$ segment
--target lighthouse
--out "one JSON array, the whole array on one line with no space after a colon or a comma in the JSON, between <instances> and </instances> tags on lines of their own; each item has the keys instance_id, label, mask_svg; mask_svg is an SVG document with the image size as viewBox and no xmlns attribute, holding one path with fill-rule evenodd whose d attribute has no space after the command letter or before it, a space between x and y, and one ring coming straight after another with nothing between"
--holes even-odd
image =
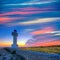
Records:
<instances>
[{"instance_id":1,"label":"lighthouse","mask_svg":"<svg viewBox=\"0 0 60 60\"><path fill-rule=\"evenodd\" d=\"M14 30L12 33L13 38L13 42L12 46L13 48L17 48L18 47L17 43L17 39L18 35L17 30Z\"/></svg>"}]
</instances>

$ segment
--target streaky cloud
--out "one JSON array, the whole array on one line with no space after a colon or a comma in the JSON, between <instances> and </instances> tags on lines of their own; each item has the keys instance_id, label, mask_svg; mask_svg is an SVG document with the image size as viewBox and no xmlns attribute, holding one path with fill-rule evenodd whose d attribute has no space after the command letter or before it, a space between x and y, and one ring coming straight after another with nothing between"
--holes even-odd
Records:
<instances>
[{"instance_id":1,"label":"streaky cloud","mask_svg":"<svg viewBox=\"0 0 60 60\"><path fill-rule=\"evenodd\" d=\"M53 7L48 6L48 7L41 8L35 7L30 7L18 8L13 8L13 10L20 11L34 11L32 12L37 11L55 11L55 8Z\"/></svg>"},{"instance_id":2,"label":"streaky cloud","mask_svg":"<svg viewBox=\"0 0 60 60\"><path fill-rule=\"evenodd\" d=\"M44 11L29 11L31 12L27 11L18 11L14 12L9 12L1 14L0 15L1 16L13 15L17 15L15 14L21 15L25 15L36 14L46 12Z\"/></svg>"},{"instance_id":3,"label":"streaky cloud","mask_svg":"<svg viewBox=\"0 0 60 60\"><path fill-rule=\"evenodd\" d=\"M58 19L60 19L59 17L55 17L57 18L43 18L35 20L23 22L22 22L18 24L28 25L32 24L43 23L55 21Z\"/></svg>"},{"instance_id":4,"label":"streaky cloud","mask_svg":"<svg viewBox=\"0 0 60 60\"><path fill-rule=\"evenodd\" d=\"M12 4L6 4L3 6L20 6L31 5L37 5L50 3L57 2L55 1L46 1L42 2L30 2L24 3Z\"/></svg>"},{"instance_id":5,"label":"streaky cloud","mask_svg":"<svg viewBox=\"0 0 60 60\"><path fill-rule=\"evenodd\" d=\"M55 21L60 20L60 18L58 17L54 18L43 18L34 20L28 21L19 22L15 23L10 23L6 24L6 26L10 26L23 25L31 25L41 23L46 23Z\"/></svg>"},{"instance_id":6,"label":"streaky cloud","mask_svg":"<svg viewBox=\"0 0 60 60\"><path fill-rule=\"evenodd\" d=\"M60 36L60 33L56 34L54 35L56 36Z\"/></svg>"},{"instance_id":7,"label":"streaky cloud","mask_svg":"<svg viewBox=\"0 0 60 60\"><path fill-rule=\"evenodd\" d=\"M60 36L60 31L58 30L59 31L54 31L48 32L46 33L53 34L56 36Z\"/></svg>"},{"instance_id":8,"label":"streaky cloud","mask_svg":"<svg viewBox=\"0 0 60 60\"><path fill-rule=\"evenodd\" d=\"M47 32L52 32L54 29L51 27L46 27L46 28L34 31L31 32L32 35L38 35L43 34L47 34Z\"/></svg>"},{"instance_id":9,"label":"streaky cloud","mask_svg":"<svg viewBox=\"0 0 60 60\"><path fill-rule=\"evenodd\" d=\"M60 31L53 31L51 32L46 32L49 33L60 33Z\"/></svg>"},{"instance_id":10,"label":"streaky cloud","mask_svg":"<svg viewBox=\"0 0 60 60\"><path fill-rule=\"evenodd\" d=\"M31 45L32 46L49 46L56 45L60 45L60 41L58 40L59 41L54 41L44 43L46 42L43 43L39 42L37 42Z\"/></svg>"},{"instance_id":11,"label":"streaky cloud","mask_svg":"<svg viewBox=\"0 0 60 60\"><path fill-rule=\"evenodd\" d=\"M24 18L22 17L0 17L0 24L6 23L17 20L18 19L19 20Z\"/></svg>"}]
</instances>

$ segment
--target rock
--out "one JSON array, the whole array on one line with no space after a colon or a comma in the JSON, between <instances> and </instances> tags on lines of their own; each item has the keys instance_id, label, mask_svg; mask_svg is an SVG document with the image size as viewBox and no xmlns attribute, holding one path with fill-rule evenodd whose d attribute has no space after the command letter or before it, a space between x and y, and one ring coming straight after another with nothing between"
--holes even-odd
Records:
<instances>
[{"instance_id":1,"label":"rock","mask_svg":"<svg viewBox=\"0 0 60 60\"><path fill-rule=\"evenodd\" d=\"M3 48L5 49L1 49L0 52L0 60L60 60L60 54L51 54L40 52L27 51L19 49L7 48Z\"/></svg>"},{"instance_id":2,"label":"rock","mask_svg":"<svg viewBox=\"0 0 60 60\"><path fill-rule=\"evenodd\" d=\"M24 60L26 59L22 56L17 54L16 51L17 50L12 49L12 50L8 48L4 48L4 49L0 50L1 53L2 51L3 50L3 53L0 54L0 60Z\"/></svg>"}]
</instances>

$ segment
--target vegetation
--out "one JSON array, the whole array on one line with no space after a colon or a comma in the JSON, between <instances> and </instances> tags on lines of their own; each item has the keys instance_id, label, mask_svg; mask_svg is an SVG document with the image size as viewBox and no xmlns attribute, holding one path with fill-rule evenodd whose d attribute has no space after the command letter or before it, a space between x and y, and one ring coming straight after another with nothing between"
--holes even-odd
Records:
<instances>
[{"instance_id":1,"label":"vegetation","mask_svg":"<svg viewBox=\"0 0 60 60\"><path fill-rule=\"evenodd\" d=\"M55 53L60 54L60 46L51 46L49 47L26 47L21 49L26 50L30 50L38 52L44 52L51 53Z\"/></svg>"}]
</instances>

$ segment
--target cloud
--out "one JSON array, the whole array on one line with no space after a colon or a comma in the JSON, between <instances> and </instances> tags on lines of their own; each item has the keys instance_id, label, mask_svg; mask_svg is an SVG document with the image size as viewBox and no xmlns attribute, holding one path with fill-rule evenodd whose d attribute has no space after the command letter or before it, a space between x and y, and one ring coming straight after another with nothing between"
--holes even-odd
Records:
<instances>
[{"instance_id":1,"label":"cloud","mask_svg":"<svg viewBox=\"0 0 60 60\"><path fill-rule=\"evenodd\" d=\"M3 16L16 15L27 15L38 14L42 13L49 12L55 9L51 7L42 8L38 8L30 7L26 7L24 8L11 8L13 9L9 12L7 12L0 14L1 18Z\"/></svg>"},{"instance_id":2,"label":"cloud","mask_svg":"<svg viewBox=\"0 0 60 60\"><path fill-rule=\"evenodd\" d=\"M31 2L24 3L12 4L6 4L3 6L20 6L31 5L38 5L43 4L52 3L56 1L49 1L39 2L31 1L33 2L29 1Z\"/></svg>"},{"instance_id":3,"label":"cloud","mask_svg":"<svg viewBox=\"0 0 60 60\"><path fill-rule=\"evenodd\" d=\"M45 28L38 30L37 30L30 32L32 34L33 38L27 41L26 46L49 46L56 45L60 45L60 36L59 38L60 34L60 31L54 31L56 30L52 27L45 27Z\"/></svg>"},{"instance_id":4,"label":"cloud","mask_svg":"<svg viewBox=\"0 0 60 60\"><path fill-rule=\"evenodd\" d=\"M33 35L38 35L43 34L47 34L47 32L52 32L54 29L51 27L46 27L46 28L39 30L37 30L30 33Z\"/></svg>"},{"instance_id":5,"label":"cloud","mask_svg":"<svg viewBox=\"0 0 60 60\"><path fill-rule=\"evenodd\" d=\"M10 17L0 17L0 23L4 23L13 21L18 19L22 19L23 18L13 17L14 18Z\"/></svg>"},{"instance_id":6,"label":"cloud","mask_svg":"<svg viewBox=\"0 0 60 60\"><path fill-rule=\"evenodd\" d=\"M54 41L43 43L44 42L40 43L42 42L37 42L31 45L34 46L51 46L56 45L60 45L60 40L55 40L57 41Z\"/></svg>"},{"instance_id":7,"label":"cloud","mask_svg":"<svg viewBox=\"0 0 60 60\"><path fill-rule=\"evenodd\" d=\"M51 32L46 32L49 33L60 33L60 31L53 31Z\"/></svg>"},{"instance_id":8,"label":"cloud","mask_svg":"<svg viewBox=\"0 0 60 60\"><path fill-rule=\"evenodd\" d=\"M23 22L25 21L21 22L13 23L9 23L5 25L8 26L6 25L10 26L23 25L30 25L35 24L44 23L56 21L60 19L59 17L55 17L57 18L43 18L34 20L28 21Z\"/></svg>"},{"instance_id":9,"label":"cloud","mask_svg":"<svg viewBox=\"0 0 60 60\"><path fill-rule=\"evenodd\" d=\"M60 38L57 37L50 34L44 34L42 35L37 35L34 37L33 35L33 38L28 40L26 43L26 46L31 46L29 47L34 46L49 46L56 45L60 45ZM49 35L49 36L48 37L48 35Z\"/></svg>"},{"instance_id":10,"label":"cloud","mask_svg":"<svg viewBox=\"0 0 60 60\"><path fill-rule=\"evenodd\" d=\"M53 7L47 6L49 7L41 8L35 7L31 7L19 8L13 8L13 10L20 11L34 11L32 12L37 11L53 11L54 10L55 12L55 8Z\"/></svg>"},{"instance_id":11,"label":"cloud","mask_svg":"<svg viewBox=\"0 0 60 60\"><path fill-rule=\"evenodd\" d=\"M31 39L27 41L26 46L31 46L29 47L34 46L49 46L56 45L60 45L60 41L57 37L56 39L52 38L47 38L47 35L46 37L42 36L42 39L40 35L40 38L41 39L38 39L34 38L36 39Z\"/></svg>"},{"instance_id":12,"label":"cloud","mask_svg":"<svg viewBox=\"0 0 60 60\"><path fill-rule=\"evenodd\" d=\"M26 15L30 14L28 15L33 14L43 13L43 11L16 11L14 12L9 12L1 14L0 15L1 16L12 15L18 14L21 15Z\"/></svg>"},{"instance_id":13,"label":"cloud","mask_svg":"<svg viewBox=\"0 0 60 60\"><path fill-rule=\"evenodd\" d=\"M60 19L59 17L55 18L43 18L35 20L29 21L18 23L19 24L27 25L40 23L45 23L55 21L58 19Z\"/></svg>"},{"instance_id":14,"label":"cloud","mask_svg":"<svg viewBox=\"0 0 60 60\"><path fill-rule=\"evenodd\" d=\"M46 33L52 34L56 36L60 36L60 31L50 31L52 32L48 32Z\"/></svg>"},{"instance_id":15,"label":"cloud","mask_svg":"<svg viewBox=\"0 0 60 60\"><path fill-rule=\"evenodd\" d=\"M44 34L43 35L44 31L41 36L41 34L39 35L33 35L33 38L28 40L26 43L26 46L49 46L56 45L60 45L60 37L58 37L54 35L48 33L47 35L46 33ZM47 31L48 31L48 30L47 29Z\"/></svg>"},{"instance_id":16,"label":"cloud","mask_svg":"<svg viewBox=\"0 0 60 60\"><path fill-rule=\"evenodd\" d=\"M59 36L60 36L60 33L54 35Z\"/></svg>"},{"instance_id":17,"label":"cloud","mask_svg":"<svg viewBox=\"0 0 60 60\"><path fill-rule=\"evenodd\" d=\"M0 14L0 16L4 16L11 15L17 15L15 14L21 15L25 15L38 14L48 12L53 11L55 9L51 7L39 8L30 7L26 7L24 8L11 8L13 9L9 12L7 12Z\"/></svg>"}]
</instances>

